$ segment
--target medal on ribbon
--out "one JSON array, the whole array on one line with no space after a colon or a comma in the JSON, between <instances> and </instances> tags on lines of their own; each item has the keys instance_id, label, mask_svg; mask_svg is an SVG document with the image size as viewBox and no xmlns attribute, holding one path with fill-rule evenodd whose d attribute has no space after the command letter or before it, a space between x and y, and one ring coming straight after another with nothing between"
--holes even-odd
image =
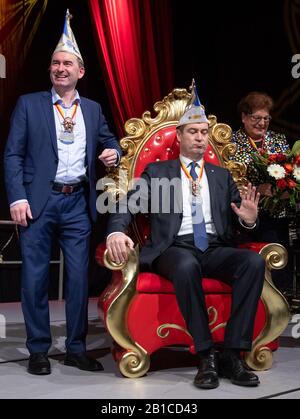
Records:
<instances>
[{"instance_id":1,"label":"medal on ribbon","mask_svg":"<svg viewBox=\"0 0 300 419\"><path fill-rule=\"evenodd\" d=\"M75 124L77 124L73 120L76 114L78 103L76 102L74 106L74 109L71 117L67 117L65 116L61 107L58 103L54 105L63 119L62 125L64 129L64 130L60 132L59 139L61 141L64 143L68 144L72 144L74 141L74 136L73 129Z\"/></svg>"},{"instance_id":2,"label":"medal on ribbon","mask_svg":"<svg viewBox=\"0 0 300 419\"><path fill-rule=\"evenodd\" d=\"M200 186L198 181L192 181L192 194L195 198L196 197L200 195Z\"/></svg>"},{"instance_id":3,"label":"medal on ribbon","mask_svg":"<svg viewBox=\"0 0 300 419\"><path fill-rule=\"evenodd\" d=\"M71 133L73 132L73 128L75 124L76 123L71 120L73 119L69 117L65 117L63 122L63 126L65 131Z\"/></svg>"},{"instance_id":4,"label":"medal on ribbon","mask_svg":"<svg viewBox=\"0 0 300 419\"><path fill-rule=\"evenodd\" d=\"M202 203L201 188L201 181L203 174L204 164L204 160L201 165L198 177L196 180L193 179L187 168L184 164L185 163L181 162L181 166L187 178L190 180L191 192L192 201L195 202Z\"/></svg>"}]
</instances>

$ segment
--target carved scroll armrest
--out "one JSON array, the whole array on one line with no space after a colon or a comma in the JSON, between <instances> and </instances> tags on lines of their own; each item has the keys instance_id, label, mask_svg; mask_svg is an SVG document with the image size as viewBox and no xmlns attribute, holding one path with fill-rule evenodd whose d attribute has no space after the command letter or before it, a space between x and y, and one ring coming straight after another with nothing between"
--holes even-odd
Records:
<instances>
[{"instance_id":1,"label":"carved scroll armrest","mask_svg":"<svg viewBox=\"0 0 300 419\"><path fill-rule=\"evenodd\" d=\"M277 243L248 243L240 247L249 249L257 252L263 257L266 263L265 278L261 299L265 307L266 319L264 327L253 343L252 350L245 355L245 360L249 367L255 370L265 370L271 367L273 360L273 355L271 350L266 345L277 339L282 333L288 325L290 317L289 305L283 295L277 290L272 281L271 274L271 269L282 269L287 265L288 255L286 249L281 245Z\"/></svg>"},{"instance_id":2,"label":"carved scroll armrest","mask_svg":"<svg viewBox=\"0 0 300 419\"><path fill-rule=\"evenodd\" d=\"M97 247L95 257L98 264L107 268L111 270L116 271L124 269L128 262L126 262L118 264L110 259L106 246L106 242L102 243Z\"/></svg>"},{"instance_id":3,"label":"carved scroll armrest","mask_svg":"<svg viewBox=\"0 0 300 419\"><path fill-rule=\"evenodd\" d=\"M96 259L98 263L114 271L112 281L101 296L99 304L100 308L105 311L105 316L104 320L107 328L113 339L121 350L118 355L119 369L124 376L137 378L145 375L150 366L150 358L146 351L136 342L132 339L127 323L127 313L131 302L136 294L136 284L139 271L139 251L138 246L130 252L128 261L122 264L117 264L110 260L105 244L100 244L96 251Z\"/></svg>"}]
</instances>

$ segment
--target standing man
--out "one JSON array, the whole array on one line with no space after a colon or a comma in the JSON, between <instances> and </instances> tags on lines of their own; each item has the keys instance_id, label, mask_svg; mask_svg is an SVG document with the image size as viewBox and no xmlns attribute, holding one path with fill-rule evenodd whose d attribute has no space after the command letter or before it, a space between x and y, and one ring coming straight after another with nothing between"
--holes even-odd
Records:
<instances>
[{"instance_id":1,"label":"standing man","mask_svg":"<svg viewBox=\"0 0 300 419\"><path fill-rule=\"evenodd\" d=\"M205 389L216 388L219 384L218 373L240 386L257 386L259 382L258 377L246 369L239 352L251 350L255 316L264 280L265 264L261 256L249 250L235 248L233 244L233 233L235 228L248 229L255 229L259 196L250 183L241 198L228 170L205 162L203 158L208 145L208 134L209 122L196 94L195 104L188 108L177 125L177 138L180 144L180 159L153 163L147 166L142 176L146 185L139 202L144 202L146 213L148 208L158 208L159 210L150 214L151 236L142 249L140 255L140 264L141 270L153 271L173 282L177 300L188 329L193 338L195 347L199 357L199 369L194 381L195 386ZM224 344L225 348L218 371L202 285L202 277L218 278L232 285L232 304L231 315L226 328ZM129 193L126 199L120 203L122 211L110 215L108 229L107 246L110 258L118 263L123 262L127 259L128 249L133 247L133 241L124 233L135 212L132 208L134 194ZM155 178L159 183L163 179L171 181L178 180L178 187L172 189L168 198L166 193L154 195L156 189L151 187ZM129 204L130 208L126 213L123 206ZM170 197L171 204L165 204ZM162 209L169 208L169 212Z\"/></svg>"},{"instance_id":2,"label":"standing man","mask_svg":"<svg viewBox=\"0 0 300 419\"><path fill-rule=\"evenodd\" d=\"M65 364L89 371L99 371L104 369L99 362L87 356L86 351L88 284L89 243L91 228L91 220L96 221L96 191L95 158L98 146L101 150L98 158L108 167L117 165L121 152L116 139L110 132L99 104L80 96L76 89L77 81L84 76L85 70L82 58L70 26L70 14L67 10L63 34L52 56L50 67L51 91L28 94L20 97L13 114L4 158L6 186L12 219L20 225L20 238L22 257L22 306L27 332L27 347L30 353L28 372L32 374L43 375L51 373L51 368L47 355L51 342L48 299L48 277L53 237L57 236L64 255L66 276L65 281L66 323L67 332Z\"/></svg>"}]
</instances>

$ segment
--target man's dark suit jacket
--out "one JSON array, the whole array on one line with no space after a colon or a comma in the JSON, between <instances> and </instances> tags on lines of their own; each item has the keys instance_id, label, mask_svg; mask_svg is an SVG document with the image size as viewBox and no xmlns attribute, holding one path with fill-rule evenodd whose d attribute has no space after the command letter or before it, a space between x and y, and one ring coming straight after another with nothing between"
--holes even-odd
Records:
<instances>
[{"instance_id":1,"label":"man's dark suit jacket","mask_svg":"<svg viewBox=\"0 0 300 419\"><path fill-rule=\"evenodd\" d=\"M6 189L9 203L22 199L27 199L31 208L33 218L37 218L43 210L50 195L53 182L57 173L58 160L57 139L51 92L37 92L20 97L11 119L11 128L7 143L4 157ZM87 173L89 181L89 206L92 219L96 220L96 187L95 160L98 152L97 147L106 148L115 148L122 155L116 139L110 132L99 104L81 96L81 105L86 131L86 155Z\"/></svg>"},{"instance_id":2,"label":"man's dark suit jacket","mask_svg":"<svg viewBox=\"0 0 300 419\"><path fill-rule=\"evenodd\" d=\"M230 206L231 202L235 203L239 206L241 199L237 188L228 170L209 163L205 163L205 170L208 180L210 195L212 215L219 241L225 245L234 246L234 237L237 228L241 227L238 218ZM149 214L150 218L151 230L150 240L146 242L141 251L140 258L141 270L152 270L152 262L169 247L171 246L175 239L181 226L182 218L182 189L180 185L179 190L176 190L171 201L171 212L165 214L161 212ZM181 178L181 170L180 159L160 162L152 163L147 166L141 177L148 183L149 201L151 193L151 178L166 178L170 180L176 178ZM118 212L110 215L107 232L107 234L114 232L125 232L132 219L133 215L129 212L125 213ZM181 211L176 213L174 209L177 202L181 202ZM131 190L126 197L127 201L133 193ZM125 198L120 205L126 205ZM163 193L160 198L164 199ZM144 197L145 201L148 197Z\"/></svg>"}]
</instances>

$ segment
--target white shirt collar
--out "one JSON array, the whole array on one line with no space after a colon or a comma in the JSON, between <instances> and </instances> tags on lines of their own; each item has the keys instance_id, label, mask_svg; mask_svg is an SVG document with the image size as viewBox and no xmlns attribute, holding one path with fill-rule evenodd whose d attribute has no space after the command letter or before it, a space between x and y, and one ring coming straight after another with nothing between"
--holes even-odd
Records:
<instances>
[{"instance_id":1,"label":"white shirt collar","mask_svg":"<svg viewBox=\"0 0 300 419\"><path fill-rule=\"evenodd\" d=\"M180 154L179 157L181 162L187 167L188 167L191 162L192 162L194 161ZM203 158L202 158L195 163L197 163L199 167L201 167L203 160Z\"/></svg>"},{"instance_id":2,"label":"white shirt collar","mask_svg":"<svg viewBox=\"0 0 300 419\"><path fill-rule=\"evenodd\" d=\"M53 104L58 103L63 106L63 101L61 97L59 95L55 90L53 86L51 90L52 98L52 102ZM77 100L79 104L80 106L81 100L79 94L77 90L75 90L75 95L71 107Z\"/></svg>"}]
</instances>

